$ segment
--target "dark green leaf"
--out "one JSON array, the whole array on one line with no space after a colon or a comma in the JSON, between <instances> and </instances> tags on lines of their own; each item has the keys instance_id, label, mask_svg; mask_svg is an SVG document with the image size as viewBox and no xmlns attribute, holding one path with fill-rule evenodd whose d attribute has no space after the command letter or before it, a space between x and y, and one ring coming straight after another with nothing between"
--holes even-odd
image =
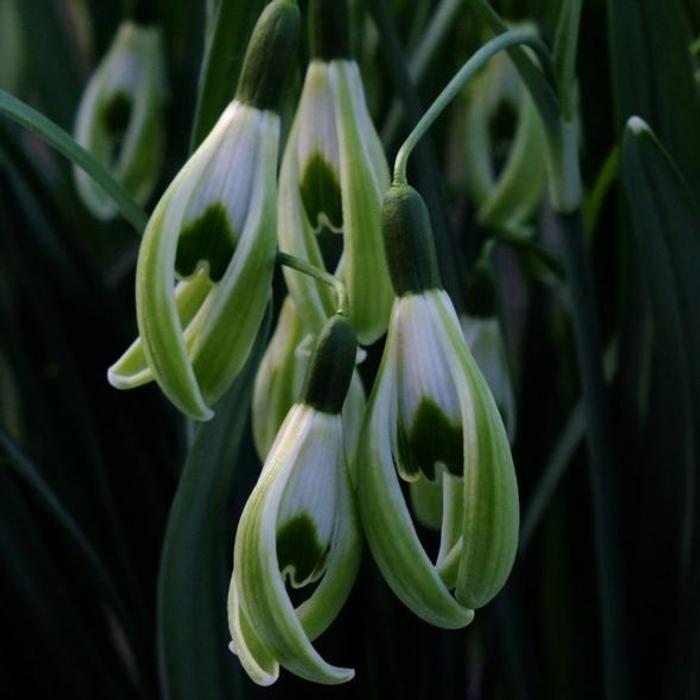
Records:
<instances>
[{"instance_id":1,"label":"dark green leaf","mask_svg":"<svg viewBox=\"0 0 700 700\"><path fill-rule=\"evenodd\" d=\"M267 339L269 322L264 322L254 349L246 367L224 399L217 405L214 419L198 428L184 468L169 518L160 569L158 604L158 630L162 685L168 700L195 700L201 698L226 698L242 691L238 662L228 649L229 638L226 609L227 590L231 572L233 546L230 505L241 441L247 422L254 375Z\"/></svg>"}]
</instances>

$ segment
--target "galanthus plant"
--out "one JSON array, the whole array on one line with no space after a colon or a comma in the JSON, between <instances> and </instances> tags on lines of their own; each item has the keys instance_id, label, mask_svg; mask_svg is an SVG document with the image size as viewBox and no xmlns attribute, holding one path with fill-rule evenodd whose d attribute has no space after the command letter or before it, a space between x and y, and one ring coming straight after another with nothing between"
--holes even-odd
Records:
<instances>
[{"instance_id":1,"label":"galanthus plant","mask_svg":"<svg viewBox=\"0 0 700 700\"><path fill-rule=\"evenodd\" d=\"M5 605L0 688L4 696L202 700L301 693L326 698L329 685L346 684L343 697L607 699L698 697L700 530L700 316L697 311L700 258L700 103L697 90L700 14L688 0L502 1L503 19L488 0L195 0L116 0L0 0L0 587ZM581 16L591 29L606 16L606 51L592 32L580 88L576 67ZM605 306L596 303L596 284L606 291ZM53 150L71 160L63 169Z\"/></svg>"}]
</instances>

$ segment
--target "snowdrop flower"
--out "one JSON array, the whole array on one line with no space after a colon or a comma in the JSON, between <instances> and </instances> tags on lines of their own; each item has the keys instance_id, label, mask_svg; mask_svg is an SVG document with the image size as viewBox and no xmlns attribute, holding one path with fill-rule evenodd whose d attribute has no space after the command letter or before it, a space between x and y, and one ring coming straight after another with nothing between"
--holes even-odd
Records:
<instances>
[{"instance_id":1,"label":"snowdrop flower","mask_svg":"<svg viewBox=\"0 0 700 700\"><path fill-rule=\"evenodd\" d=\"M456 313L440 282L427 210L419 194L407 185L393 186L384 204L384 231L393 286L398 297L393 306L383 360L367 408L358 456L357 491L362 523L372 552L386 580L401 600L421 618L442 628L457 628L470 623L474 610L486 604L503 586L514 561L518 536L519 510L516 479L506 433L494 399L465 342ZM443 476L443 498L440 548L434 564L420 543L398 480L435 479L439 469Z\"/></svg>"},{"instance_id":2,"label":"snowdrop flower","mask_svg":"<svg viewBox=\"0 0 700 700\"><path fill-rule=\"evenodd\" d=\"M385 332L393 297L381 234L381 207L384 194L389 185L389 172L386 158L368 112L358 67L350 54L346 0L310 0L311 59L281 168L278 212L280 249L325 269L318 236L325 231L342 232L344 252L335 275L343 278L348 292L352 322L361 343L370 345ZM330 289L314 280L285 270L287 284L308 329L315 334L334 310L334 299Z\"/></svg>"},{"instance_id":3,"label":"snowdrop flower","mask_svg":"<svg viewBox=\"0 0 700 700\"><path fill-rule=\"evenodd\" d=\"M279 665L308 680L328 684L342 683L353 678L353 670L329 665L310 644L332 623L345 601L357 573L361 551L361 539L348 472L341 411L355 365L356 341L349 323L343 316L335 315L323 329L308 373L302 400L292 406L273 445L241 517L234 546L234 567L229 593L228 610L232 649L250 677L260 685L271 685L278 677ZM316 583L309 597L295 608L285 584L297 589Z\"/></svg>"},{"instance_id":4,"label":"snowdrop flower","mask_svg":"<svg viewBox=\"0 0 700 700\"><path fill-rule=\"evenodd\" d=\"M470 88L466 109L457 113L450 142L453 163L450 170L460 174L452 178L458 181L463 179L478 208L477 217L479 221L492 227L513 232L527 232L527 225L544 195L547 179L547 143L543 125L533 100L508 55L504 53L495 56Z\"/></svg>"},{"instance_id":5,"label":"snowdrop flower","mask_svg":"<svg viewBox=\"0 0 700 700\"><path fill-rule=\"evenodd\" d=\"M205 420L214 415L210 407L221 397L246 362L268 303L276 252L276 176L280 130L279 104L281 90L298 38L299 14L296 4L287 0L276 0L268 5L258 21L248 49L236 95L208 136L173 181L158 204L146 228L138 258L136 291L139 338L109 371L109 381L118 388L130 388L154 379L177 408L196 419Z\"/></svg>"},{"instance_id":6,"label":"snowdrop flower","mask_svg":"<svg viewBox=\"0 0 700 700\"><path fill-rule=\"evenodd\" d=\"M262 360L256 376L252 408L252 425L255 444L259 457L264 461L290 408L301 397L304 380L316 339L305 331L302 322L292 298L287 296L282 305L277 326ZM342 414L344 431L349 451L349 463L354 465L354 456L365 406L365 394L359 374L355 370ZM360 361L364 354L361 350L358 354Z\"/></svg>"},{"instance_id":7,"label":"snowdrop flower","mask_svg":"<svg viewBox=\"0 0 700 700\"><path fill-rule=\"evenodd\" d=\"M164 147L163 107L165 92L165 78L163 37L160 28L153 24L145 25L128 20L122 23L109 50L92 76L83 94L78 111L74 130L76 140L98 160L107 167L140 204L144 205L152 193L160 172ZM116 216L116 206L84 170L75 166L74 177L77 189L86 207L98 218L106 220Z\"/></svg>"}]
</instances>

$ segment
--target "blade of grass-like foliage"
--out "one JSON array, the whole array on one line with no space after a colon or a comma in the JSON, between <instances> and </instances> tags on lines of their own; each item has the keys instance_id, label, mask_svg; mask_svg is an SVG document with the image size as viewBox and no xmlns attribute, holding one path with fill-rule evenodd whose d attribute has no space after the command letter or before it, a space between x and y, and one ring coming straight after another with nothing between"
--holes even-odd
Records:
<instances>
[{"instance_id":1,"label":"blade of grass-like foliage","mask_svg":"<svg viewBox=\"0 0 700 700\"><path fill-rule=\"evenodd\" d=\"M0 454L5 453L7 461L18 476L36 496L42 506L78 552L90 576L102 589L106 599L110 601L115 613L120 619L123 625L129 626L129 614L123 601L101 559L79 526L44 479L31 461L25 456L0 426Z\"/></svg>"},{"instance_id":2,"label":"blade of grass-like foliage","mask_svg":"<svg viewBox=\"0 0 700 700\"><path fill-rule=\"evenodd\" d=\"M144 230L148 217L136 203L131 196L94 157L77 143L70 135L49 119L17 98L0 89L0 112L25 128L36 134L74 163L86 171L114 202L123 216L129 221L140 235Z\"/></svg>"},{"instance_id":3,"label":"blade of grass-like foliage","mask_svg":"<svg viewBox=\"0 0 700 700\"><path fill-rule=\"evenodd\" d=\"M700 101L694 81L690 49L691 33L686 13L680 0L608 0L609 34L613 84L618 129L620 133L630 116L637 115L644 119L658 135L683 174L697 199L700 189Z\"/></svg>"},{"instance_id":4,"label":"blade of grass-like foliage","mask_svg":"<svg viewBox=\"0 0 700 700\"><path fill-rule=\"evenodd\" d=\"M83 81L80 51L80 44L75 35L76 28L71 25L70 14L59 0L23 0L15 3L20 13L22 30L25 37L25 60L27 64L26 84L39 99L43 108L58 122L65 125L72 124Z\"/></svg>"},{"instance_id":5,"label":"blade of grass-like foliage","mask_svg":"<svg viewBox=\"0 0 700 700\"><path fill-rule=\"evenodd\" d=\"M214 419L198 428L185 464L168 522L160 569L158 599L158 633L161 679L165 696L170 700L189 700L232 697L243 690L238 680L241 672L228 649L229 634L226 622L226 596L231 571L233 539L229 524L233 516L228 511L241 439L247 422L254 375L267 339L270 314L264 323L248 364L231 389L218 405Z\"/></svg>"},{"instance_id":6,"label":"blade of grass-like foliage","mask_svg":"<svg viewBox=\"0 0 700 700\"><path fill-rule=\"evenodd\" d=\"M553 51L553 58L563 115L566 120L575 119L578 87L576 76L576 60L579 38L579 27L581 18L582 0L565 0L560 11L559 20Z\"/></svg>"},{"instance_id":7,"label":"blade of grass-like foliage","mask_svg":"<svg viewBox=\"0 0 700 700\"><path fill-rule=\"evenodd\" d=\"M551 453L540 479L535 487L524 516L520 532L519 555L523 556L529 547L536 529L543 517L551 500L584 436L585 424L582 404L578 401L567 421L564 428Z\"/></svg>"},{"instance_id":8,"label":"blade of grass-like foliage","mask_svg":"<svg viewBox=\"0 0 700 700\"><path fill-rule=\"evenodd\" d=\"M61 696L89 700L99 691L99 695L106 698L141 697L135 688L136 678L132 677L133 668L127 672L124 655L115 653L115 646L109 636L104 611L99 608L99 601L85 587L85 580L77 583L69 562L56 552L60 538L50 539L40 525L0 452L0 589L12 604L3 606L3 633L16 642L28 641L21 654L9 645L3 650L3 662L10 660L13 674L21 680L23 697L31 696L33 691L39 696ZM40 650L45 653L39 662L32 641L41 640ZM12 688L3 687L3 692L9 691L12 698ZM82 595L76 592L82 583Z\"/></svg>"},{"instance_id":9,"label":"blade of grass-like foliage","mask_svg":"<svg viewBox=\"0 0 700 700\"><path fill-rule=\"evenodd\" d=\"M676 639L673 648L675 652L697 644L700 624L694 615L697 593L697 571L700 564L700 520L696 513L700 492L697 471L700 454L700 317L696 311L700 294L700 216L692 195L677 169L649 127L640 118L631 118L626 129L623 147L623 176L627 194L635 244L648 283L662 385L666 396L654 395L654 402L664 401L664 409L653 428L658 440L665 440L659 450L664 462L663 482L659 485L656 465L652 465L653 502L648 505L654 512L661 507L665 537L660 539L651 555L655 566L662 566L667 573L661 595L672 603L668 614L675 612ZM672 697L690 698L696 681L694 669L696 661L690 663L686 654L672 653L662 660L669 665L668 680L674 691ZM655 518L653 511L641 517Z\"/></svg>"},{"instance_id":10,"label":"blade of grass-like foliage","mask_svg":"<svg viewBox=\"0 0 700 700\"><path fill-rule=\"evenodd\" d=\"M238 0L219 0L218 5L209 7L211 18L208 22L208 27L204 57L201 70L196 108L190 146L192 152L204 140L225 107L233 97L249 36L264 4L261 0L249 0L245 2Z\"/></svg>"}]
</instances>

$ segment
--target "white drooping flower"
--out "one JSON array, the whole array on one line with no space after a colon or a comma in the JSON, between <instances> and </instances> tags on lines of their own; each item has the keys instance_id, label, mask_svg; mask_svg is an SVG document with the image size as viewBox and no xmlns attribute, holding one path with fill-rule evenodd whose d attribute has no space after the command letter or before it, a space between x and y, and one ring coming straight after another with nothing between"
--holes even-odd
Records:
<instances>
[{"instance_id":1,"label":"white drooping flower","mask_svg":"<svg viewBox=\"0 0 700 700\"><path fill-rule=\"evenodd\" d=\"M465 106L455 111L449 140L451 181L460 189L467 188L477 208L477 219L485 225L514 233L526 233L533 215L544 197L547 180L547 148L545 130L536 106L510 58L505 52L495 56L470 86ZM526 24L522 29L534 29Z\"/></svg>"},{"instance_id":2,"label":"white drooping flower","mask_svg":"<svg viewBox=\"0 0 700 700\"><path fill-rule=\"evenodd\" d=\"M352 322L361 343L370 345L385 332L393 296L387 270L381 231L381 210L383 197L389 185L389 170L384 152L368 112L358 66L350 55L347 33L347 3L343 0L313 0L309 6L312 52L300 100L281 168L278 212L280 249L324 269L330 265L347 287ZM334 300L330 290L313 279L285 271L287 284L308 329L315 334L334 310ZM333 232L343 232L343 253L339 261L324 261L322 237L333 238Z\"/></svg>"},{"instance_id":3,"label":"white drooping flower","mask_svg":"<svg viewBox=\"0 0 700 700\"><path fill-rule=\"evenodd\" d=\"M119 28L110 48L88 82L79 106L75 126L75 139L110 171L140 205L145 204L152 193L160 173L164 148L165 61L162 31L157 25L144 25L131 21L124 21ZM83 202L96 217L107 220L114 217L117 211L113 202L83 169L74 167L75 183Z\"/></svg>"},{"instance_id":4,"label":"white drooping flower","mask_svg":"<svg viewBox=\"0 0 700 700\"><path fill-rule=\"evenodd\" d=\"M466 344L452 303L440 284L427 211L417 191L405 185L392 187L385 201L385 236L393 285L398 297L393 306L383 359L368 405L358 452L357 493L362 522L370 548L386 580L403 602L427 622L446 628L464 627L473 617L473 610L486 604L503 586L512 566L517 547L519 512L516 478L505 429L493 396ZM434 562L429 557L419 539L400 486L400 478L414 482L423 479L434 481L442 475L441 543Z\"/></svg>"},{"instance_id":5,"label":"white drooping flower","mask_svg":"<svg viewBox=\"0 0 700 700\"><path fill-rule=\"evenodd\" d=\"M213 416L211 407L229 387L247 359L269 301L276 251L276 210L278 147L280 135L279 75L295 46L300 14L294 2L274 0L261 15L250 42L236 97L163 195L147 226L139 254L136 285L137 315L140 336L109 371L109 381L118 388L131 388L155 379L169 399L183 412L202 421ZM263 60L269 51L275 61Z\"/></svg>"},{"instance_id":6,"label":"white drooping flower","mask_svg":"<svg viewBox=\"0 0 700 700\"><path fill-rule=\"evenodd\" d=\"M234 549L234 568L229 591L229 625L232 638L231 648L250 677L259 685L269 685L277 679L280 665L307 680L333 685L352 679L354 671L329 665L310 643L330 625L343 606L357 573L361 550L361 539L351 485L341 411L354 369L356 349L354 334L345 318L333 317L321 333L301 400L292 406L268 455L258 481L249 498L239 522ZM308 598L298 606L293 603L285 584L298 589L315 584Z\"/></svg>"}]
</instances>

